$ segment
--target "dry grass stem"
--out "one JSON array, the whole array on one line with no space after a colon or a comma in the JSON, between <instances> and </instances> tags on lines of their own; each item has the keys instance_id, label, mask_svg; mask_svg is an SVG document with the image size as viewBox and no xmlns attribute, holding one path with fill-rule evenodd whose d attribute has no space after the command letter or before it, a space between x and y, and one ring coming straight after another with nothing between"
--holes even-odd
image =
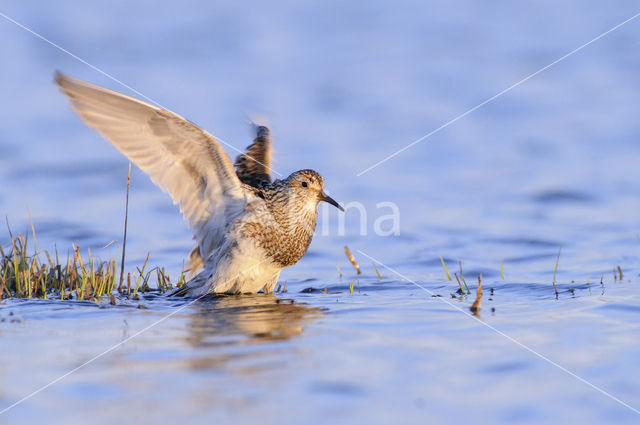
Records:
<instances>
[{"instance_id":1,"label":"dry grass stem","mask_svg":"<svg viewBox=\"0 0 640 425\"><path fill-rule=\"evenodd\" d=\"M347 257L357 272L358 275L361 274L361 270L353 255L349 249L348 246L344 245L345 253Z\"/></svg>"},{"instance_id":2,"label":"dry grass stem","mask_svg":"<svg viewBox=\"0 0 640 425\"><path fill-rule=\"evenodd\" d=\"M481 305L481 300L483 292L482 289L482 275L478 275L478 285L476 293L476 299L470 308L470 311L475 315L477 315L480 309Z\"/></svg>"}]
</instances>

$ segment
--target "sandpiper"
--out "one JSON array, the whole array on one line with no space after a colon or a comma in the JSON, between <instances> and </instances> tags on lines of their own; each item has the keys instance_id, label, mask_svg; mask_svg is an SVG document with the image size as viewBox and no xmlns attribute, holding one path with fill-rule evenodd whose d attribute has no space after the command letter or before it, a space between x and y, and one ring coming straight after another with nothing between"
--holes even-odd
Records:
<instances>
[{"instance_id":1,"label":"sandpiper","mask_svg":"<svg viewBox=\"0 0 640 425\"><path fill-rule=\"evenodd\" d=\"M255 125L256 137L245 153L238 156L234 165L214 137L196 125L172 112L120 93L57 73L54 81L70 99L73 107L87 125L93 128L148 175L154 183L169 193L191 226L197 244L189 256L190 281L174 295L197 297L209 293L241 293L272 292L282 269L294 265L307 251L316 225L319 202L326 201L343 211L342 207L324 192L324 178L313 170L298 170L285 179L271 181L271 136L267 127Z\"/></svg>"}]
</instances>

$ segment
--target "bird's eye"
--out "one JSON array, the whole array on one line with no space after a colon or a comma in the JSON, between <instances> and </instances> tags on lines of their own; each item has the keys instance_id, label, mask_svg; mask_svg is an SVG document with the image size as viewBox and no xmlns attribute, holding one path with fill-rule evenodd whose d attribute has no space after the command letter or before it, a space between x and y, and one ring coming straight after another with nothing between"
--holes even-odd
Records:
<instances>
[{"instance_id":1,"label":"bird's eye","mask_svg":"<svg viewBox=\"0 0 640 425\"><path fill-rule=\"evenodd\" d=\"M305 181L304 180L301 184L301 186L306 188L307 186L308 188L308 183Z\"/></svg>"}]
</instances>

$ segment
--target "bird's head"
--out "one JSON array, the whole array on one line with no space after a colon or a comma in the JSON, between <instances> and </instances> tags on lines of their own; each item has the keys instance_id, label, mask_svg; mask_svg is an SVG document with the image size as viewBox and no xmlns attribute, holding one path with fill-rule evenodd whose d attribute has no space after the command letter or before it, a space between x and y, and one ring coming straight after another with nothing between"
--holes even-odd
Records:
<instances>
[{"instance_id":1,"label":"bird's head","mask_svg":"<svg viewBox=\"0 0 640 425\"><path fill-rule=\"evenodd\" d=\"M319 202L324 201L333 205L343 212L344 210L336 201L324 192L324 179L320 174L313 170L306 169L292 173L287 179L292 190L300 197L309 201L309 203L315 207Z\"/></svg>"}]
</instances>

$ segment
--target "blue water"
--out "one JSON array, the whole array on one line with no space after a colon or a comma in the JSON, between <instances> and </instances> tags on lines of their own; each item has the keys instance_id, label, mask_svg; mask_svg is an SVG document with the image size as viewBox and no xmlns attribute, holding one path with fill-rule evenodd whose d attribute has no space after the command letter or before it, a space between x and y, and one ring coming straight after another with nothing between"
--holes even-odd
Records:
<instances>
[{"instance_id":1,"label":"blue water","mask_svg":"<svg viewBox=\"0 0 640 425\"><path fill-rule=\"evenodd\" d=\"M284 175L301 168L313 168L324 174L330 194L344 204L363 204L366 221L355 207L347 209L342 233L339 212L322 207L321 223L307 256L280 276L289 291L275 296L233 297L190 304L161 297L119 301L116 307L74 302L5 300L0 305L0 411L119 343L116 348L1 415L0 423L177 423L464 423L637 423L640 395L638 367L640 318L640 177L640 78L640 20L630 22L368 172L357 174L639 12L636 2L448 2L353 3L245 2L54 2L3 4L0 12L30 28L160 104L184 116L240 150L251 141L246 115L268 115L275 141L274 169ZM127 160L77 118L52 83L54 69L133 95L131 91L0 16L0 90L0 208L16 234L29 228L27 206L33 218L40 248L66 252L73 243L106 259L116 248L100 248L122 237ZM132 176L126 268L133 270L147 257L175 277L192 245L191 235L176 206L136 168ZM468 312L476 294L457 296L457 282L446 280L440 257L457 273L459 260L472 293L482 273L484 292L479 317ZM375 222L389 212L384 203L393 203L399 210L399 235L377 235ZM342 250L348 244L364 271L357 277ZM559 248L558 300L551 284ZM349 295L348 281L355 278L361 287ZM614 280L613 268L622 267L623 281ZM8 233L2 225L0 243L6 244Z\"/></svg>"}]
</instances>

